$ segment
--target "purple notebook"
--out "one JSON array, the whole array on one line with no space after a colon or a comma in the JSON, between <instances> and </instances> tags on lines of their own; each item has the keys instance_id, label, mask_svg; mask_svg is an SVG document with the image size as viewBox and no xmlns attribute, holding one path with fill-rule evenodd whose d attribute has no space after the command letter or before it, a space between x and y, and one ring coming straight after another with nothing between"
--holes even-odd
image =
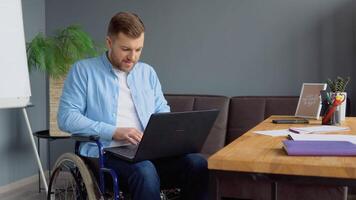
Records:
<instances>
[{"instance_id":1,"label":"purple notebook","mask_svg":"<svg viewBox=\"0 0 356 200\"><path fill-rule=\"evenodd\" d=\"M288 155L297 156L356 156L356 145L350 142L344 141L300 141L288 140L284 140L283 142L284 148Z\"/></svg>"}]
</instances>

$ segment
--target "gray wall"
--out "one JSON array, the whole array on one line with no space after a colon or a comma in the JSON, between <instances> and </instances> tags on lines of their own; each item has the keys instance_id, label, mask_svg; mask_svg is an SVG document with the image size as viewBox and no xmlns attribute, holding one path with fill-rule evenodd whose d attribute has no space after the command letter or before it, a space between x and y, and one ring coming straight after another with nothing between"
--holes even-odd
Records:
<instances>
[{"instance_id":1,"label":"gray wall","mask_svg":"<svg viewBox=\"0 0 356 200\"><path fill-rule=\"evenodd\" d=\"M0 110L0 158L1 162L0 167L0 186L2 186L23 178L31 176L37 172L37 166L35 160L34 153L32 149L22 113L19 109L7 109L3 110ZM33 131L36 131L46 129L47 125L46 96L46 79L44 74L37 72L31 72L30 77L32 96L31 100L35 107L27 109ZM45 32L45 5L44 0L23 0L23 10L25 34L26 41L28 41L36 34L41 31Z\"/></svg>"},{"instance_id":2,"label":"gray wall","mask_svg":"<svg viewBox=\"0 0 356 200\"><path fill-rule=\"evenodd\" d=\"M111 16L118 11L134 11L141 16L147 28L145 45L142 60L154 66L160 77L165 92L174 93L200 93L230 95L299 95L302 82L317 82L324 81L328 76L333 78L337 75L348 75L354 77L354 48L353 17L354 3L350 0L236 0L209 1L205 0L161 1L157 0L143 1L94 0L78 1L64 0L60 1L48 0L46 4L46 29L50 32L57 28L74 23L80 24L99 42L104 42L107 24Z\"/></svg>"},{"instance_id":3,"label":"gray wall","mask_svg":"<svg viewBox=\"0 0 356 200\"><path fill-rule=\"evenodd\" d=\"M299 95L300 89L303 82L324 82L327 77L334 78L338 75L352 77L352 85L355 85L354 48L354 17L355 3L351 0L225 0L218 1L208 0L168 0L132 1L106 0L102 1L94 0L77 1L67 0L47 0L46 5L46 29L48 33L60 27L75 23L79 24L93 36L97 42L104 42L108 21L113 14L119 11L133 11L141 16L147 28L145 45L142 60L154 66L159 76L165 93L185 93L218 94L231 96L240 95ZM348 87L349 96L355 99L355 88Z\"/></svg>"},{"instance_id":4,"label":"gray wall","mask_svg":"<svg viewBox=\"0 0 356 200\"><path fill-rule=\"evenodd\" d=\"M348 90L351 97L356 100L355 78L354 59L355 53L354 30L356 17L354 13L356 3L351 0L225 0L218 1L206 0L159 1L155 0L146 1L90 0L80 1L60 0L23 0L24 20L26 38L28 42L36 33L43 31L51 32L56 29L73 23L80 24L99 42L104 43L107 24L111 16L116 12L126 10L135 12L141 16L147 28L145 47L142 60L154 66L160 78L165 93L187 93L218 94L231 96L238 95L298 95L302 82L323 82L328 76L333 78L337 75L351 76L352 82ZM0 147L0 186L31 175L38 172L21 113L17 110L0 110L0 130L1 134ZM28 109L33 130L35 131L47 128L46 76L38 72L31 72L32 101L36 106ZM62 145L67 146L66 150L72 147L72 143L60 141L54 143L55 150L53 159L63 151Z\"/></svg>"}]
</instances>

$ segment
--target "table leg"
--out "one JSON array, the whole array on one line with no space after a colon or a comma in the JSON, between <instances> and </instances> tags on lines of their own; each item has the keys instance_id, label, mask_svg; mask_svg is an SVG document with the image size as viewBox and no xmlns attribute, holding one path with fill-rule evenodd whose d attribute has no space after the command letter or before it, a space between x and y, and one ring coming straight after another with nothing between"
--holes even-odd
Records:
<instances>
[{"instance_id":1,"label":"table leg","mask_svg":"<svg viewBox=\"0 0 356 200\"><path fill-rule=\"evenodd\" d=\"M209 199L214 200L221 200L220 192L219 187L219 175L213 171L210 171L209 174Z\"/></svg>"},{"instance_id":2,"label":"table leg","mask_svg":"<svg viewBox=\"0 0 356 200\"><path fill-rule=\"evenodd\" d=\"M51 157L50 153L51 155L50 143L49 145L50 141L48 139L47 142L47 150L48 148L47 155L47 161L48 173L49 177L48 175L49 180L51 176L51 163L50 159Z\"/></svg>"},{"instance_id":3,"label":"table leg","mask_svg":"<svg viewBox=\"0 0 356 200\"><path fill-rule=\"evenodd\" d=\"M41 191L41 183L40 170L38 170L38 184L39 194ZM37 139L37 146L38 152L37 152L40 158L40 141L38 137Z\"/></svg>"},{"instance_id":4,"label":"table leg","mask_svg":"<svg viewBox=\"0 0 356 200\"><path fill-rule=\"evenodd\" d=\"M277 182L273 182L272 185L271 196L271 200L277 200L278 199L277 196L278 185Z\"/></svg>"}]
</instances>

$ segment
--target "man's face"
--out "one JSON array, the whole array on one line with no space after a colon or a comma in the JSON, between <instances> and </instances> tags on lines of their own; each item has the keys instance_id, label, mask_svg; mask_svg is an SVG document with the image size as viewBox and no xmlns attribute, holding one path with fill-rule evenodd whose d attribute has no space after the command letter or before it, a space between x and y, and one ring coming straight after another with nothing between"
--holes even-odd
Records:
<instances>
[{"instance_id":1,"label":"man's face","mask_svg":"<svg viewBox=\"0 0 356 200\"><path fill-rule=\"evenodd\" d=\"M106 39L107 46L109 51L108 50L108 55L111 62L113 66L123 71L128 72L129 72L138 61L140 57L144 43L144 33L142 33L139 37L135 39L131 38L126 35L122 33L119 33L116 37L111 37L109 35Z\"/></svg>"}]
</instances>

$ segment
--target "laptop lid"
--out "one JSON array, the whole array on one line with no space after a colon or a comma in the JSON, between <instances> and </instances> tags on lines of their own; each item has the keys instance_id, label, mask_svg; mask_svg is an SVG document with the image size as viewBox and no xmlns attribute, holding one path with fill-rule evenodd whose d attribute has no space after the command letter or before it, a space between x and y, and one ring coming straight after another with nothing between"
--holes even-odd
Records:
<instances>
[{"instance_id":1,"label":"laptop lid","mask_svg":"<svg viewBox=\"0 0 356 200\"><path fill-rule=\"evenodd\" d=\"M120 154L120 147L107 149L106 150L123 159L136 162L144 160L149 160L167 157L177 156L200 151L216 119L219 111L215 109L213 110L194 111L182 112L176 112L152 114L145 130L141 141L137 149L136 154L133 159L127 158Z\"/></svg>"}]
</instances>

